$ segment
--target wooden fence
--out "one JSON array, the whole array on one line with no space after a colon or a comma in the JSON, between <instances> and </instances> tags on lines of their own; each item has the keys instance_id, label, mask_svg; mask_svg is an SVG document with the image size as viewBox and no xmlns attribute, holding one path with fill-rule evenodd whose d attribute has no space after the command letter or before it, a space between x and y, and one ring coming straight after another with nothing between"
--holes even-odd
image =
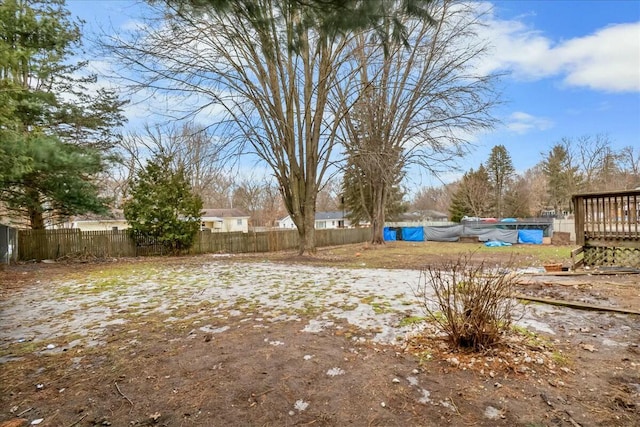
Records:
<instances>
[{"instance_id":1,"label":"wooden fence","mask_svg":"<svg viewBox=\"0 0 640 427\"><path fill-rule=\"evenodd\" d=\"M18 260L23 261L49 259L58 259L66 257L127 257L161 255L166 254L166 248L149 240L136 243L127 230L107 231L83 231L76 229L63 229L59 230L23 230L19 231ZM209 231L199 232L188 254L221 253L246 253L271 252L298 248L298 234L296 230L272 230L274 231L244 233L240 232L228 233L213 233ZM338 229L316 230L316 239L318 247L365 242L370 239L371 230L367 228L354 228L352 229Z\"/></svg>"}]
</instances>

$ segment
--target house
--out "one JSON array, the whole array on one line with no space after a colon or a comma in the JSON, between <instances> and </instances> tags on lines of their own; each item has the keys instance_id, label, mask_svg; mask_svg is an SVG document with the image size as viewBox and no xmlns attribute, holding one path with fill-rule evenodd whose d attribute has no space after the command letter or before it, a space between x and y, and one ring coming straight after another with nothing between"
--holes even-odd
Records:
<instances>
[{"instance_id":1,"label":"house","mask_svg":"<svg viewBox=\"0 0 640 427\"><path fill-rule=\"evenodd\" d=\"M248 233L248 225L250 216L238 209L204 209L201 213L201 228L204 230L209 230L212 232L241 232Z\"/></svg>"},{"instance_id":2,"label":"house","mask_svg":"<svg viewBox=\"0 0 640 427\"><path fill-rule=\"evenodd\" d=\"M114 231L128 229L129 225L125 217L122 209L113 209L110 215L102 215L90 214L72 217L66 222L56 225L50 228L79 229L83 231Z\"/></svg>"},{"instance_id":3,"label":"house","mask_svg":"<svg viewBox=\"0 0 640 427\"><path fill-rule=\"evenodd\" d=\"M201 230L209 230L213 232L248 232L248 227L249 215L238 209L205 209L201 211ZM74 217L67 221L52 228L79 229L83 231L105 231L124 230L129 228L122 209L114 209L109 216L91 215L86 215Z\"/></svg>"},{"instance_id":4,"label":"house","mask_svg":"<svg viewBox=\"0 0 640 427\"><path fill-rule=\"evenodd\" d=\"M348 228L352 227L350 220L345 217L345 212L341 211L335 211L331 212L316 212L315 217L315 229L327 229ZM279 225L279 228L295 229L296 227L290 215L278 221Z\"/></svg>"}]
</instances>

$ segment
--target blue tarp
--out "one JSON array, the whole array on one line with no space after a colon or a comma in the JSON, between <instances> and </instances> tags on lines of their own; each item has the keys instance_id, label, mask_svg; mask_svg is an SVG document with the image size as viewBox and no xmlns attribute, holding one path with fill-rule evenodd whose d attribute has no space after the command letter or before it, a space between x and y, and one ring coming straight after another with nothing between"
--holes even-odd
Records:
<instances>
[{"instance_id":1,"label":"blue tarp","mask_svg":"<svg viewBox=\"0 0 640 427\"><path fill-rule=\"evenodd\" d=\"M389 227L385 227L383 230L383 237L385 241L393 241L397 240L396 237L396 230Z\"/></svg>"},{"instance_id":2,"label":"blue tarp","mask_svg":"<svg viewBox=\"0 0 640 427\"><path fill-rule=\"evenodd\" d=\"M485 242L485 246L490 247L495 247L512 246L512 244L507 242L499 241L495 240L492 240Z\"/></svg>"},{"instance_id":3,"label":"blue tarp","mask_svg":"<svg viewBox=\"0 0 640 427\"><path fill-rule=\"evenodd\" d=\"M518 243L531 244L543 244L543 230L529 229L531 230L518 230Z\"/></svg>"},{"instance_id":4,"label":"blue tarp","mask_svg":"<svg viewBox=\"0 0 640 427\"><path fill-rule=\"evenodd\" d=\"M424 231L423 227L402 227L401 230L402 236L402 240L407 241L420 241L420 242L424 241Z\"/></svg>"}]
</instances>

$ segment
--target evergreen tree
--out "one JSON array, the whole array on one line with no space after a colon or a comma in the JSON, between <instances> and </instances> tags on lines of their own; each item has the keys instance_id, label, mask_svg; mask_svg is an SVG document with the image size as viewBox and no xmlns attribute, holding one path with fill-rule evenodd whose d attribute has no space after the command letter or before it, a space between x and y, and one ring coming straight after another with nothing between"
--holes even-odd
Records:
<instances>
[{"instance_id":1,"label":"evergreen tree","mask_svg":"<svg viewBox=\"0 0 640 427\"><path fill-rule=\"evenodd\" d=\"M305 9L304 17L299 21L297 30L288 45L290 50L297 51L305 42L299 38L303 30L310 27L317 28L321 34L331 37L352 32L371 30L381 44L387 52L391 44L399 42L409 47L408 31L405 24L406 18L422 20L433 23L435 19L431 16L429 8L434 0L323 0L285 0L280 2L288 7ZM243 4L237 0L149 0L150 3L166 2L181 8L205 11L209 8L220 14L230 14L249 11L255 22L263 26L269 24L264 14L260 13L252 2ZM384 27L391 28L388 32Z\"/></svg>"},{"instance_id":2,"label":"evergreen tree","mask_svg":"<svg viewBox=\"0 0 640 427\"><path fill-rule=\"evenodd\" d=\"M580 188L581 180L577 167L572 164L571 154L565 145L560 143L553 146L542 163L542 167L548 183L548 204L559 214L564 211L572 212L571 197Z\"/></svg>"},{"instance_id":3,"label":"evergreen tree","mask_svg":"<svg viewBox=\"0 0 640 427\"><path fill-rule=\"evenodd\" d=\"M374 199L376 194L371 183L373 180L368 177L365 169L359 167L353 163L353 159L351 157L347 159L347 165L344 172L342 184L343 208L348 212L346 216L352 223L357 224L365 222L372 223L375 217ZM393 182L383 186L388 193L385 198L384 207L384 214L386 219L392 221L396 219L408 210L408 206L404 201L404 193L400 185L404 173L399 173L393 177Z\"/></svg>"},{"instance_id":4,"label":"evergreen tree","mask_svg":"<svg viewBox=\"0 0 640 427\"><path fill-rule=\"evenodd\" d=\"M13 215L28 218L31 228L40 229L45 227L45 217L56 217L93 212L105 212L105 200L98 197L98 187L92 180L95 175L104 170L107 159L103 151L113 146L117 137L112 131L124 121L121 111L124 102L118 100L114 93L106 90L90 91L88 84L95 82L95 75L78 78L86 62L73 64L68 59L80 48L80 24L70 19L63 0L5 0L0 5L0 150L2 171L0 175L0 197Z\"/></svg>"},{"instance_id":5,"label":"evergreen tree","mask_svg":"<svg viewBox=\"0 0 640 427\"><path fill-rule=\"evenodd\" d=\"M493 193L492 199L493 207L493 216L497 218L502 218L505 214L504 210L505 202L505 194L511 181L511 179L515 171L510 155L504 145L495 145L492 149L486 164L486 170L488 174L490 187Z\"/></svg>"},{"instance_id":6,"label":"evergreen tree","mask_svg":"<svg viewBox=\"0 0 640 427\"><path fill-rule=\"evenodd\" d=\"M199 196L195 195L182 166L172 169L172 160L170 156L159 154L149 161L145 168L139 172L130 189L131 199L124 204L124 215L130 225L130 229L133 236L141 240L150 238L161 244L174 253L190 248L200 227L201 219L202 200Z\"/></svg>"}]
</instances>

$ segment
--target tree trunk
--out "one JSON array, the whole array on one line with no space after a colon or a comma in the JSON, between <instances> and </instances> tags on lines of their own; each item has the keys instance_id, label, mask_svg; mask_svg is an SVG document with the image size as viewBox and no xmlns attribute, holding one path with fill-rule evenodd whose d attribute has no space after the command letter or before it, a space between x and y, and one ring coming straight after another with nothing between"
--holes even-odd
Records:
<instances>
[{"instance_id":1,"label":"tree trunk","mask_svg":"<svg viewBox=\"0 0 640 427\"><path fill-rule=\"evenodd\" d=\"M41 230L45 229L44 222L43 214L42 210L38 207L29 207L28 210L30 222L31 229L36 230Z\"/></svg>"},{"instance_id":2,"label":"tree trunk","mask_svg":"<svg viewBox=\"0 0 640 427\"><path fill-rule=\"evenodd\" d=\"M378 244L384 244L384 239L383 232L385 220L385 212L386 198L385 183L378 183L374 185L373 191L372 222L372 236L371 243L375 245Z\"/></svg>"},{"instance_id":3,"label":"tree trunk","mask_svg":"<svg viewBox=\"0 0 640 427\"><path fill-rule=\"evenodd\" d=\"M304 255L305 252L311 255L316 254L315 215L315 207L310 211L305 209L305 216L303 222L304 232L301 234L299 230L299 244L298 255Z\"/></svg>"}]
</instances>

